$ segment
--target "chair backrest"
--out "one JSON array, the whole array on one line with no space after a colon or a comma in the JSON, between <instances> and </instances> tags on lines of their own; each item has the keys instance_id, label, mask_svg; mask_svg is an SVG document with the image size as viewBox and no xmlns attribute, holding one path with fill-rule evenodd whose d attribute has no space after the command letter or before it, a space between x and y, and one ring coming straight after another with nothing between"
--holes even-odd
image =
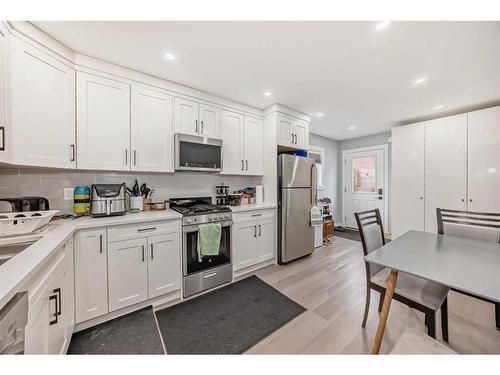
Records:
<instances>
[{"instance_id":1,"label":"chair backrest","mask_svg":"<svg viewBox=\"0 0 500 375\"><path fill-rule=\"evenodd\" d=\"M379 209L375 209L354 213L361 239L363 250L365 256L384 245L385 243L384 233ZM385 267L367 263L368 271L371 277L372 276Z\"/></svg>"},{"instance_id":2,"label":"chair backrest","mask_svg":"<svg viewBox=\"0 0 500 375\"><path fill-rule=\"evenodd\" d=\"M500 213L491 213L463 211L437 208L437 217L438 233L440 234L470 238L500 243Z\"/></svg>"}]
</instances>

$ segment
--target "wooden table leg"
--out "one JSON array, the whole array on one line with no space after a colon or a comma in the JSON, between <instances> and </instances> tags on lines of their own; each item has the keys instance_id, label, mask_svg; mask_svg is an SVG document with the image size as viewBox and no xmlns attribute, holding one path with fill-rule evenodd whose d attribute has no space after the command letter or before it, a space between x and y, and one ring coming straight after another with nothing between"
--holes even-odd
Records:
<instances>
[{"instance_id":1,"label":"wooden table leg","mask_svg":"<svg viewBox=\"0 0 500 375\"><path fill-rule=\"evenodd\" d=\"M379 354L381 344L384 333L392 299L396 284L398 275L398 271L394 270L391 270L388 280L387 286L384 299L382 310L380 314L378 327L377 330L372 350L372 354Z\"/></svg>"}]
</instances>

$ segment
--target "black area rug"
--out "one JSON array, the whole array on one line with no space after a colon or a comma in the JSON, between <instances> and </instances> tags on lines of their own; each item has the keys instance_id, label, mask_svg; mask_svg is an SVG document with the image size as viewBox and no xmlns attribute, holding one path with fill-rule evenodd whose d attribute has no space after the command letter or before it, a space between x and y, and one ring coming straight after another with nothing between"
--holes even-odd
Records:
<instances>
[{"instance_id":1,"label":"black area rug","mask_svg":"<svg viewBox=\"0 0 500 375\"><path fill-rule=\"evenodd\" d=\"M359 232L355 230L350 229L346 229L346 230L342 232L336 229L334 232L334 236L340 237L356 241L361 242L361 240Z\"/></svg>"},{"instance_id":2,"label":"black area rug","mask_svg":"<svg viewBox=\"0 0 500 375\"><path fill-rule=\"evenodd\" d=\"M255 276L252 276L198 297L162 310L155 312L166 349L168 354L238 354L242 353L305 311L306 309Z\"/></svg>"},{"instance_id":3,"label":"black area rug","mask_svg":"<svg viewBox=\"0 0 500 375\"><path fill-rule=\"evenodd\" d=\"M87 329L73 334L68 350L67 354L164 354L164 351L152 308L149 307Z\"/></svg>"}]
</instances>

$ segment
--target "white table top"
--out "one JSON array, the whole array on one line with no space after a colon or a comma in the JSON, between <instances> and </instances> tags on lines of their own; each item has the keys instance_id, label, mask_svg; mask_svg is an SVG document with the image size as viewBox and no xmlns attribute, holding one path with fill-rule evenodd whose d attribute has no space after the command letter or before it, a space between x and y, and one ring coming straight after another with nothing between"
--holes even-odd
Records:
<instances>
[{"instance_id":1,"label":"white table top","mask_svg":"<svg viewBox=\"0 0 500 375\"><path fill-rule=\"evenodd\" d=\"M500 303L500 243L496 243L452 236L441 235L417 231L410 231L365 256L366 261L377 264L420 277L431 281L495 301Z\"/></svg>"}]
</instances>

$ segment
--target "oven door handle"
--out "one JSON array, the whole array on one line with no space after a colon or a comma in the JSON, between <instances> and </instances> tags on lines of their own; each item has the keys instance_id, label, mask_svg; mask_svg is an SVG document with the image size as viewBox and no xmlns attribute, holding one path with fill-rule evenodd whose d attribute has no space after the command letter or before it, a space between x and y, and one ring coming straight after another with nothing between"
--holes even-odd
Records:
<instances>
[{"instance_id":1,"label":"oven door handle","mask_svg":"<svg viewBox=\"0 0 500 375\"><path fill-rule=\"evenodd\" d=\"M199 230L199 226L205 224L202 224L198 225L192 225L184 226L183 229L183 233L189 233L196 232ZM220 222L221 226L221 228L229 227L233 225L233 221L231 220L228 221Z\"/></svg>"}]
</instances>

